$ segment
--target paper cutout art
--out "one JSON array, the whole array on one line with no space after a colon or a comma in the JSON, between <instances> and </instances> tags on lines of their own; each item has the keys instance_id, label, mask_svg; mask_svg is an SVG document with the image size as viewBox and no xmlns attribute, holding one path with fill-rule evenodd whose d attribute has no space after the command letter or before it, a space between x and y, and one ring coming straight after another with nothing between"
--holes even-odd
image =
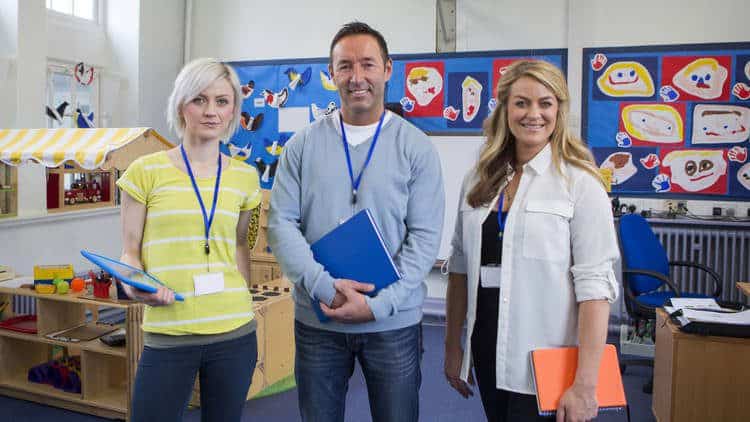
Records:
<instances>
[{"instance_id":1,"label":"paper cutout art","mask_svg":"<svg viewBox=\"0 0 750 422\"><path fill-rule=\"evenodd\" d=\"M671 77L671 82L677 89L690 96L686 99L709 100L725 100L729 98L725 90L727 83L728 70L731 62L729 57L703 57L699 58L685 57L667 57L663 58L664 66L664 77L668 77L675 67L682 66ZM683 65L688 59L690 61Z\"/></svg>"},{"instance_id":2,"label":"paper cutout art","mask_svg":"<svg viewBox=\"0 0 750 422\"><path fill-rule=\"evenodd\" d=\"M640 63L633 61L623 61L611 64L597 80L597 85L603 94L612 97L650 97L654 95L654 82L648 70Z\"/></svg>"},{"instance_id":3,"label":"paper cutout art","mask_svg":"<svg viewBox=\"0 0 750 422\"><path fill-rule=\"evenodd\" d=\"M661 104L630 104L623 107L621 113L621 119L623 127L630 136L638 140L664 144L669 143L681 143L683 140L683 120L678 110L671 105Z\"/></svg>"},{"instance_id":4,"label":"paper cutout art","mask_svg":"<svg viewBox=\"0 0 750 422\"><path fill-rule=\"evenodd\" d=\"M716 105L700 104L695 106L693 114L693 121L692 140L693 144L720 143L738 143L746 141L750 133L750 108L746 107L729 105Z\"/></svg>"},{"instance_id":5,"label":"paper cutout art","mask_svg":"<svg viewBox=\"0 0 750 422\"><path fill-rule=\"evenodd\" d=\"M605 54L599 53L598 53L594 55L594 57L590 60L592 70L597 71L601 70L606 64L608 60Z\"/></svg>"},{"instance_id":6,"label":"paper cutout art","mask_svg":"<svg viewBox=\"0 0 750 422\"><path fill-rule=\"evenodd\" d=\"M313 117L315 121L322 119L322 118L331 114L337 110L336 102L330 101L326 108L320 108L314 103L311 104L310 107Z\"/></svg>"},{"instance_id":7,"label":"paper cutout art","mask_svg":"<svg viewBox=\"0 0 750 422\"><path fill-rule=\"evenodd\" d=\"M661 173L654 177L652 182L652 186L657 193L665 192L669 192L671 189L671 184L668 175Z\"/></svg>"},{"instance_id":8,"label":"paper cutout art","mask_svg":"<svg viewBox=\"0 0 750 422\"><path fill-rule=\"evenodd\" d=\"M733 146L728 152L727 154L729 161L743 163L747 160L748 154L748 149L744 147L737 146Z\"/></svg>"},{"instance_id":9,"label":"paper cutout art","mask_svg":"<svg viewBox=\"0 0 750 422\"><path fill-rule=\"evenodd\" d=\"M241 89L244 100L245 99L249 98L254 92L255 84L254 80L250 80L245 84L241 86Z\"/></svg>"},{"instance_id":10,"label":"paper cutout art","mask_svg":"<svg viewBox=\"0 0 750 422\"><path fill-rule=\"evenodd\" d=\"M637 169L633 162L632 154L628 152L618 152L611 154L604 160L600 166L601 169L608 169L612 170L611 185L618 185L623 183L637 173Z\"/></svg>"},{"instance_id":11,"label":"paper cutout art","mask_svg":"<svg viewBox=\"0 0 750 422\"><path fill-rule=\"evenodd\" d=\"M466 76L462 84L462 117L465 122L471 122L477 116L481 103L481 95L483 88L481 83L471 76Z\"/></svg>"},{"instance_id":12,"label":"paper cutout art","mask_svg":"<svg viewBox=\"0 0 750 422\"><path fill-rule=\"evenodd\" d=\"M661 163L658 156L653 153L651 153L644 157L639 160L642 166L647 169L653 169L660 165Z\"/></svg>"},{"instance_id":13,"label":"paper cutout art","mask_svg":"<svg viewBox=\"0 0 750 422\"><path fill-rule=\"evenodd\" d=\"M750 86L742 82L737 82L734 86L732 90L732 94L736 97L741 100L746 100L750 99Z\"/></svg>"},{"instance_id":14,"label":"paper cutout art","mask_svg":"<svg viewBox=\"0 0 750 422\"><path fill-rule=\"evenodd\" d=\"M407 98L413 99L416 103L411 111L406 112L413 116L440 116L444 102L444 94L443 90L444 78L444 66L442 62L421 62L419 63L407 63L405 67L406 78L405 79L405 93Z\"/></svg>"},{"instance_id":15,"label":"paper cutout art","mask_svg":"<svg viewBox=\"0 0 750 422\"><path fill-rule=\"evenodd\" d=\"M723 150L711 150L686 149L671 151L664 155L661 168L668 167L673 185L671 192L725 193L726 189L727 162Z\"/></svg>"},{"instance_id":16,"label":"paper cutout art","mask_svg":"<svg viewBox=\"0 0 750 422\"><path fill-rule=\"evenodd\" d=\"M739 181L740 185L744 187L745 189L750 190L750 163L747 163L738 170L737 175L737 180Z\"/></svg>"},{"instance_id":17,"label":"paper cutout art","mask_svg":"<svg viewBox=\"0 0 750 422\"><path fill-rule=\"evenodd\" d=\"M327 71L321 70L320 73L321 84L324 89L330 91L335 91L338 89L337 88L331 77Z\"/></svg>"}]
</instances>

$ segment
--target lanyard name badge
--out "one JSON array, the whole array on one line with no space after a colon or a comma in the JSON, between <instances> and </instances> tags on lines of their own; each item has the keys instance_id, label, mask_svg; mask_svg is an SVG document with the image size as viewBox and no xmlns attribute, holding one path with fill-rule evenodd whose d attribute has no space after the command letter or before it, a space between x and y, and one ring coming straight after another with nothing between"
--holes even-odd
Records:
<instances>
[{"instance_id":1,"label":"lanyard name badge","mask_svg":"<svg viewBox=\"0 0 750 422\"><path fill-rule=\"evenodd\" d=\"M504 193L500 194L497 216L498 228L498 241L500 244L497 263L490 265L481 266L480 271L480 283L483 288L500 288L501 272L500 257L502 246L503 235L506 219L507 218L503 218L502 211L504 199Z\"/></svg>"},{"instance_id":2,"label":"lanyard name badge","mask_svg":"<svg viewBox=\"0 0 750 422\"><path fill-rule=\"evenodd\" d=\"M343 119L343 115L340 114L340 124L342 135L342 139L345 152L352 189L352 197L351 202L354 207L357 202L357 192L362 179L363 174L371 159L384 119L386 111L384 111L380 118L371 144L368 153L367 157L359 174L356 179L354 178L350 155Z\"/></svg>"},{"instance_id":3,"label":"lanyard name badge","mask_svg":"<svg viewBox=\"0 0 750 422\"><path fill-rule=\"evenodd\" d=\"M214 188L212 204L210 214L206 213L206 208L202 199L198 186L183 145L180 146L181 153L189 176L200 207L204 223L204 252L206 256L207 264L206 273L193 275L195 296L220 292L224 290L224 278L222 272L212 273L209 272L209 259L210 251L209 238L210 228L213 222L218 198L222 166L221 152L219 152L218 159L216 180Z\"/></svg>"}]
</instances>

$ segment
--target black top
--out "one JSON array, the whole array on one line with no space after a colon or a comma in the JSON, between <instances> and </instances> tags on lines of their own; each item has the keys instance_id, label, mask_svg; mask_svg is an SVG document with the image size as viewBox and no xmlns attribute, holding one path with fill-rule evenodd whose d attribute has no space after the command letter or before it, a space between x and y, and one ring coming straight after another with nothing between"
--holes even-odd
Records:
<instances>
[{"instance_id":1,"label":"black top","mask_svg":"<svg viewBox=\"0 0 750 422\"><path fill-rule=\"evenodd\" d=\"M481 260L481 265L500 265L502 261L502 239L498 237L498 215L497 211L491 211L482 226ZM502 212L502 217L504 221L507 217L507 212Z\"/></svg>"}]
</instances>

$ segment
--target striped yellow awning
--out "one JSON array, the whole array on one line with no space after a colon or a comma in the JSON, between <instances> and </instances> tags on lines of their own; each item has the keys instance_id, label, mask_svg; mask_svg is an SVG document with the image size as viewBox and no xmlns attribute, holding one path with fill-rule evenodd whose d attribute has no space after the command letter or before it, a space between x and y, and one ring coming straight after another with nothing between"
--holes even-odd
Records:
<instances>
[{"instance_id":1,"label":"striped yellow awning","mask_svg":"<svg viewBox=\"0 0 750 422\"><path fill-rule=\"evenodd\" d=\"M117 168L123 171L131 161L141 155L173 147L173 145L151 128L113 128L73 129L61 128L59 129L0 129L0 161L12 165L18 165L28 162L36 162L49 167L57 167L65 163L71 163L83 169L90 170L99 168L106 169Z\"/></svg>"}]
</instances>

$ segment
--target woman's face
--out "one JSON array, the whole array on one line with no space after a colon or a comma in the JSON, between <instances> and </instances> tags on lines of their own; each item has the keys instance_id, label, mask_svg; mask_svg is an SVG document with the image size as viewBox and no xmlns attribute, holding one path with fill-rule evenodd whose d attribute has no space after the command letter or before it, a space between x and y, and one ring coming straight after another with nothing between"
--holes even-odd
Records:
<instances>
[{"instance_id":1,"label":"woman's face","mask_svg":"<svg viewBox=\"0 0 750 422\"><path fill-rule=\"evenodd\" d=\"M548 143L556 124L558 109L558 101L553 92L535 79L528 77L522 77L512 84L507 102L508 126L516 141L516 148L521 148L528 151L538 152Z\"/></svg>"},{"instance_id":2,"label":"woman's face","mask_svg":"<svg viewBox=\"0 0 750 422\"><path fill-rule=\"evenodd\" d=\"M217 140L224 135L234 113L234 92L230 83L224 77L215 81L182 107L182 113L185 123L185 136L202 140Z\"/></svg>"}]
</instances>

